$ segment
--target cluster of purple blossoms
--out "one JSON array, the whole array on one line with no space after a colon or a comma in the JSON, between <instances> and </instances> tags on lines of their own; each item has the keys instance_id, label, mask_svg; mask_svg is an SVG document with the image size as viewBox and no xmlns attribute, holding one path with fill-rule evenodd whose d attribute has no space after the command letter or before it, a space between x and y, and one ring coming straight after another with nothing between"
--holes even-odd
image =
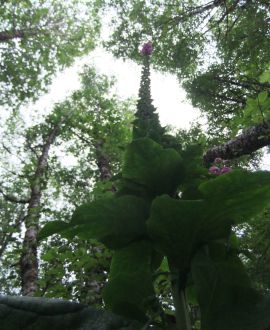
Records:
<instances>
[{"instance_id":1,"label":"cluster of purple blossoms","mask_svg":"<svg viewBox=\"0 0 270 330\"><path fill-rule=\"evenodd\" d=\"M209 173L211 174L220 175L231 172L232 170L232 168L227 166L228 162L227 160L224 160L220 158L216 158L214 162L214 165L209 168Z\"/></svg>"},{"instance_id":2,"label":"cluster of purple blossoms","mask_svg":"<svg viewBox=\"0 0 270 330\"><path fill-rule=\"evenodd\" d=\"M152 54L153 50L153 46L151 41L149 41L145 43L144 44L140 52L142 56L143 55L144 56L148 55L148 56Z\"/></svg>"}]
</instances>

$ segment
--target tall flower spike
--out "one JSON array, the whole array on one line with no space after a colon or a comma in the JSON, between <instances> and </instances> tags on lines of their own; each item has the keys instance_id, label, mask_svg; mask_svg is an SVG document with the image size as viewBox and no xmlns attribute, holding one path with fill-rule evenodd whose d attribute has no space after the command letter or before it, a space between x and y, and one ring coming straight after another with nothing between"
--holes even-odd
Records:
<instances>
[{"instance_id":1,"label":"tall flower spike","mask_svg":"<svg viewBox=\"0 0 270 330\"><path fill-rule=\"evenodd\" d=\"M152 103L151 93L150 74L150 56L153 51L153 47L151 42L146 42L143 46L140 53L143 57L143 64L141 77L141 81L139 91L139 99L137 103L137 111L135 114L136 118L133 123L133 139L144 137L149 137L159 143L165 130L161 126L159 120L158 115L155 108Z\"/></svg>"}]
</instances>

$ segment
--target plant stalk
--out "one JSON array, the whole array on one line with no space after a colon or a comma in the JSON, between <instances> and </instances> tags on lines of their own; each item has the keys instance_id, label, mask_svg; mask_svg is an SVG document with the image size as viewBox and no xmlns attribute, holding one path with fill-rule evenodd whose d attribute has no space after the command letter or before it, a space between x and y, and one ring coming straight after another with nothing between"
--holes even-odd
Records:
<instances>
[{"instance_id":1,"label":"plant stalk","mask_svg":"<svg viewBox=\"0 0 270 330\"><path fill-rule=\"evenodd\" d=\"M171 283L173 300L175 309L176 325L176 329L179 330L191 330L191 324L189 314L187 308L185 296L184 292L185 291L180 289L179 281L180 279L179 275L179 271L169 263L172 276Z\"/></svg>"}]
</instances>

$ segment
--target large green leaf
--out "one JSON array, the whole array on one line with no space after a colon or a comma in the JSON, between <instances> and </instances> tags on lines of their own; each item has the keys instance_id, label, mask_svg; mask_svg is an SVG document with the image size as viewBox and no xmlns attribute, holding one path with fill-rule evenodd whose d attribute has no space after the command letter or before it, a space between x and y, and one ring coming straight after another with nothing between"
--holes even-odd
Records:
<instances>
[{"instance_id":1,"label":"large green leaf","mask_svg":"<svg viewBox=\"0 0 270 330\"><path fill-rule=\"evenodd\" d=\"M175 190L183 178L183 168L181 158L177 151L173 149L165 149L159 144L148 138L143 138L133 141L127 148L122 174L123 179L144 187L147 192L152 196L167 193L169 194L175 191Z\"/></svg>"},{"instance_id":2,"label":"large green leaf","mask_svg":"<svg viewBox=\"0 0 270 330\"><path fill-rule=\"evenodd\" d=\"M147 225L149 234L153 239L157 248L164 254L178 261L178 266L184 269L189 268L190 259L198 247L206 242L218 239L224 239L228 237L232 225L248 220L264 208L270 203L270 173L265 172L251 173L240 171L233 173L229 173L201 185L200 188L206 199L198 200L177 200L165 195L156 198L152 204L150 217L147 221Z\"/></svg>"},{"instance_id":3,"label":"large green leaf","mask_svg":"<svg viewBox=\"0 0 270 330\"><path fill-rule=\"evenodd\" d=\"M110 248L117 248L125 246L130 242L145 235L146 233L145 222L148 216L148 205L141 198L133 196L124 196L117 198L110 198L97 200L79 207L75 211L70 222L68 223L64 223L57 221L48 223L41 231L39 237L44 238L58 232L65 237L71 238L77 235L82 238L89 239L96 239L100 241Z\"/></svg>"},{"instance_id":4,"label":"large green leaf","mask_svg":"<svg viewBox=\"0 0 270 330\"><path fill-rule=\"evenodd\" d=\"M262 211L270 202L270 172L266 171L250 172L239 170L235 170L229 173L219 176L213 180L211 180L200 185L199 189L203 194L206 200L211 201L212 204L216 204L216 208L219 214L226 213L228 217L230 215L234 220L234 224L242 222L247 220L251 217Z\"/></svg>"},{"instance_id":5,"label":"large green leaf","mask_svg":"<svg viewBox=\"0 0 270 330\"><path fill-rule=\"evenodd\" d=\"M198 238L197 238L200 222L204 216L204 201L182 201L173 199L166 195L156 198L153 202L151 209L151 215L147 222L148 231L150 235L154 240L156 246L164 255L169 256L174 260L178 260L182 268L188 268L190 258L192 251L198 243Z\"/></svg>"},{"instance_id":6,"label":"large green leaf","mask_svg":"<svg viewBox=\"0 0 270 330\"><path fill-rule=\"evenodd\" d=\"M153 300L154 296L152 281L151 265L152 247L149 241L142 241L138 242L135 242L124 248L116 251L113 257L111 267L109 281L103 292L103 297L107 308L108 308L115 313L134 319L145 320L145 314L147 306Z\"/></svg>"},{"instance_id":7,"label":"large green leaf","mask_svg":"<svg viewBox=\"0 0 270 330\"><path fill-rule=\"evenodd\" d=\"M141 330L145 325L137 321L127 319L106 311L99 309L95 309L91 306L74 302L56 299L51 299L36 297L0 296L0 325L1 330L106 330ZM146 325L144 329L153 330L161 330L160 328Z\"/></svg>"},{"instance_id":8,"label":"large green leaf","mask_svg":"<svg viewBox=\"0 0 270 330\"><path fill-rule=\"evenodd\" d=\"M253 289L252 289L244 268L240 260L237 256L227 253L226 247L220 244L214 244L211 246L200 250L192 260L192 275L200 305L201 313L202 330L270 330L270 319L269 314L270 302L269 298L263 298Z\"/></svg>"}]
</instances>

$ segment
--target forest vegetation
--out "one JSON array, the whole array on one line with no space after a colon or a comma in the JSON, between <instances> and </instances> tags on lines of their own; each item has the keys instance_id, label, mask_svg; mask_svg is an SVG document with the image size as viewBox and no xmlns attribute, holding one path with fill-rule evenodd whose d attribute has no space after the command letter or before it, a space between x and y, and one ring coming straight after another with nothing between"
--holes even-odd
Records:
<instances>
[{"instance_id":1,"label":"forest vegetation","mask_svg":"<svg viewBox=\"0 0 270 330\"><path fill-rule=\"evenodd\" d=\"M270 172L260 170L262 154L268 151L270 140L270 6L269 0L66 0L0 0L0 137L0 321L4 330L27 329L110 329L247 330L269 330L270 283ZM48 92L57 74L88 56L98 47L120 59L127 59L140 65L142 69L138 100L121 98L114 92L115 79L98 71L93 65L85 65L80 73L80 85L63 100L51 105L45 114L32 110L38 100ZM175 129L161 126L151 95L151 70L174 74L193 106L199 108L207 123L205 127L195 121L189 129ZM48 298L58 298L72 303L55 307ZM105 310L113 314L98 314L100 318L93 326L95 311ZM104 29L111 34L104 38Z\"/></svg>"}]
</instances>

